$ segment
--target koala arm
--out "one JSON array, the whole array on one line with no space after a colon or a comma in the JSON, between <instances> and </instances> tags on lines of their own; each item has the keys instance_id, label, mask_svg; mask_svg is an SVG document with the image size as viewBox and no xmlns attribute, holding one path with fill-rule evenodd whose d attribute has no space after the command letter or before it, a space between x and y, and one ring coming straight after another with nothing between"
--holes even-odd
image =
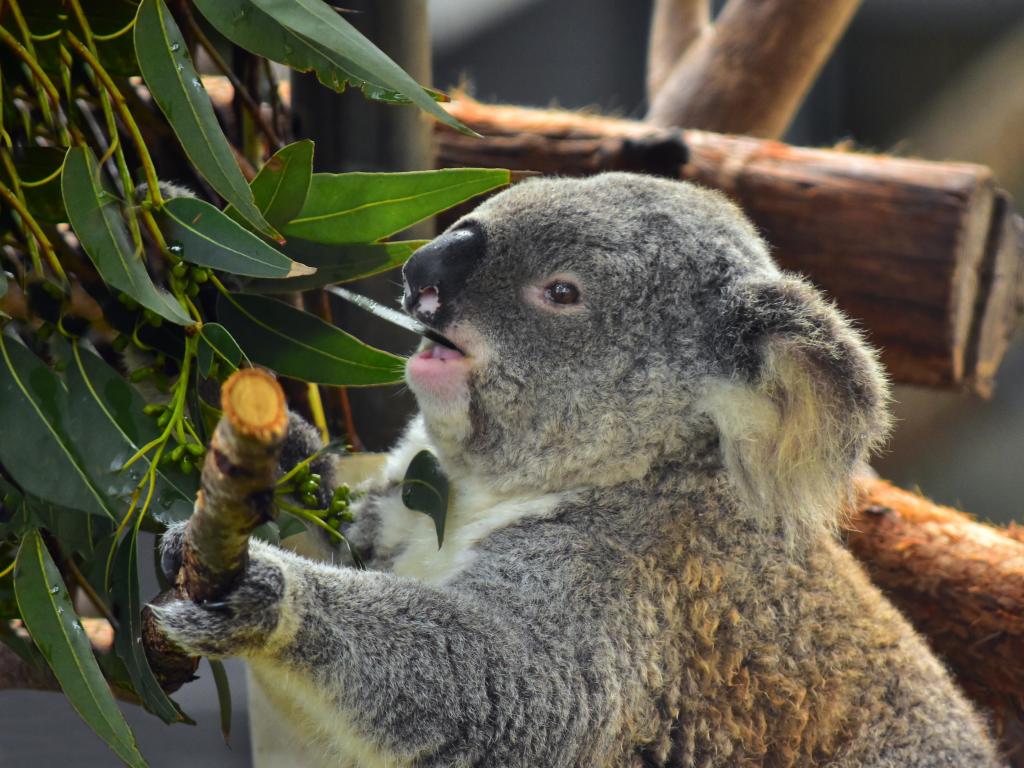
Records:
<instances>
[{"instance_id":1,"label":"koala arm","mask_svg":"<svg viewBox=\"0 0 1024 768\"><path fill-rule=\"evenodd\" d=\"M245 577L221 604L203 605L181 600L154 609L158 622L170 640L190 653L214 656L245 656L255 663L274 668L313 687L335 711L334 718L351 723L357 734L401 764L409 760L423 765L502 764L533 754L544 765L560 765L596 734L608 701L594 680L585 651L553 626L539 626L507 599L497 606L471 592L440 588L391 574L326 566L254 541ZM165 539L167 547L180 546L181 528L174 529Z\"/></svg>"}]
</instances>

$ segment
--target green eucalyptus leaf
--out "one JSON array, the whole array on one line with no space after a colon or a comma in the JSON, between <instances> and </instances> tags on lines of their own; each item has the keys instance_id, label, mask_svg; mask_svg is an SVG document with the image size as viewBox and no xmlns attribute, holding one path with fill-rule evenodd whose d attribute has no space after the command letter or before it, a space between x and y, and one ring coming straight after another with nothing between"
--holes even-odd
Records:
<instances>
[{"instance_id":1,"label":"green eucalyptus leaf","mask_svg":"<svg viewBox=\"0 0 1024 768\"><path fill-rule=\"evenodd\" d=\"M203 324L197 354L199 370L205 376L209 376L215 363L227 367L229 372L236 371L244 356L242 350L226 328L221 324L209 322Z\"/></svg>"},{"instance_id":2,"label":"green eucalyptus leaf","mask_svg":"<svg viewBox=\"0 0 1024 768\"><path fill-rule=\"evenodd\" d=\"M449 480L442 471L435 455L427 450L422 450L414 456L407 469L402 486L402 501L407 508L427 514L434 521L439 550L443 544L450 492Z\"/></svg>"},{"instance_id":3,"label":"green eucalyptus leaf","mask_svg":"<svg viewBox=\"0 0 1024 768\"><path fill-rule=\"evenodd\" d=\"M216 207L202 200L183 196L168 200L162 209L170 248L184 261L244 276L261 277L281 277L311 274L314 269L294 261L239 224Z\"/></svg>"},{"instance_id":4,"label":"green eucalyptus leaf","mask_svg":"<svg viewBox=\"0 0 1024 768\"><path fill-rule=\"evenodd\" d=\"M115 637L115 651L124 663L133 688L147 709L168 724L189 721L175 702L166 695L150 668L142 642L143 620L139 587L136 532L133 528L121 541L117 548L113 564L113 598L118 627Z\"/></svg>"},{"instance_id":5,"label":"green eucalyptus leaf","mask_svg":"<svg viewBox=\"0 0 1024 768\"><path fill-rule=\"evenodd\" d=\"M289 241L284 251L294 258L316 268L316 272L310 275L281 279L251 279L242 284L242 290L247 293L280 293L311 290L334 284L350 282L387 271L404 264L416 249L430 241L423 240L401 241L383 243L331 246L295 239Z\"/></svg>"},{"instance_id":6,"label":"green eucalyptus leaf","mask_svg":"<svg viewBox=\"0 0 1024 768\"><path fill-rule=\"evenodd\" d=\"M179 325L191 325L192 321L172 295L156 287L149 275L142 259L133 247L116 200L102 188L99 180L96 158L90 147L79 146L68 149L61 180L63 197L69 221L84 249L104 281L112 287L129 295L140 304L168 320Z\"/></svg>"},{"instance_id":7,"label":"green eucalyptus leaf","mask_svg":"<svg viewBox=\"0 0 1024 768\"><path fill-rule=\"evenodd\" d=\"M262 167L250 184L257 205L268 221L279 229L298 214L305 202L308 193L313 171L314 142L306 139L289 144L277 151Z\"/></svg>"},{"instance_id":8,"label":"green eucalyptus leaf","mask_svg":"<svg viewBox=\"0 0 1024 768\"><path fill-rule=\"evenodd\" d=\"M363 386L396 383L403 379L404 359L365 344L349 334L313 315L280 301L263 296L233 294L218 296L217 317L231 333L252 361L273 369L280 374L315 383L342 386Z\"/></svg>"},{"instance_id":9,"label":"green eucalyptus leaf","mask_svg":"<svg viewBox=\"0 0 1024 768\"><path fill-rule=\"evenodd\" d=\"M510 180L510 171L497 169L456 168L443 170L400 173L372 173L314 174L305 204L297 216L281 230L285 235L327 244L368 243L390 236L422 220L483 193L508 184Z\"/></svg>"},{"instance_id":10,"label":"green eucalyptus leaf","mask_svg":"<svg viewBox=\"0 0 1024 768\"><path fill-rule=\"evenodd\" d=\"M125 511L130 503L130 496L150 464L149 458L144 456L125 471L120 468L139 448L159 436L161 431L153 419L142 412L146 404L139 392L95 354L74 343L67 371L69 410L66 429L83 457L83 465L97 486L109 497L122 499ZM149 512L161 523L166 524L186 519L191 515L199 480L193 475L184 475L174 466L158 468Z\"/></svg>"},{"instance_id":11,"label":"green eucalyptus leaf","mask_svg":"<svg viewBox=\"0 0 1024 768\"><path fill-rule=\"evenodd\" d=\"M114 751L126 764L135 768L144 768L146 764L137 748L134 736L119 709L92 652L89 640L81 625L59 571L46 548L38 531L34 531L23 539L17 557L14 579L16 597L25 626L56 677L69 701L83 719Z\"/></svg>"},{"instance_id":12,"label":"green eucalyptus leaf","mask_svg":"<svg viewBox=\"0 0 1024 768\"><path fill-rule=\"evenodd\" d=\"M5 435L17 437L0 439L0 462L25 492L56 505L113 519L117 519L113 505L90 476L78 448L70 438L65 427L68 414L68 397L62 383L48 367L23 345L0 333L0 421Z\"/></svg>"},{"instance_id":13,"label":"green eucalyptus leaf","mask_svg":"<svg viewBox=\"0 0 1024 768\"><path fill-rule=\"evenodd\" d=\"M231 730L232 708L232 702L229 678L222 662L215 659L207 659L215 684L218 700L221 732L225 742L229 742Z\"/></svg>"},{"instance_id":14,"label":"green eucalyptus leaf","mask_svg":"<svg viewBox=\"0 0 1024 768\"><path fill-rule=\"evenodd\" d=\"M181 33L163 0L142 0L136 18L134 34L135 49L142 75L154 99L167 119L192 163L214 189L260 232L276 239L278 235L256 206L251 189L242 174L218 122L210 100L195 69Z\"/></svg>"},{"instance_id":15,"label":"green eucalyptus leaf","mask_svg":"<svg viewBox=\"0 0 1024 768\"><path fill-rule=\"evenodd\" d=\"M360 88L367 98L397 103L414 103L443 122L465 133L473 135L471 131L435 103L443 95L419 85L389 58L332 9L318 0L268 0L194 0L200 11L222 35L245 49L303 72L314 71L321 83L341 93L350 83Z\"/></svg>"}]
</instances>

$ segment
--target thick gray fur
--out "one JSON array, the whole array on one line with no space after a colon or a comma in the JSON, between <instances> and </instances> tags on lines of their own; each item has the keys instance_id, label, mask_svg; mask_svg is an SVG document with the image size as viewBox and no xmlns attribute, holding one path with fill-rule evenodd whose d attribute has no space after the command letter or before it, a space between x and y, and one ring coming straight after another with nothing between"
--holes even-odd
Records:
<instances>
[{"instance_id":1,"label":"thick gray fur","mask_svg":"<svg viewBox=\"0 0 1024 768\"><path fill-rule=\"evenodd\" d=\"M456 302L453 335L462 331L482 358L459 405L419 396L421 412L393 456L391 475L365 497L350 535L368 551L370 572L316 563L254 542L248 575L220 612L181 602L159 610L163 626L175 643L200 654L245 656L326 765L498 766L993 766L1001 764L984 725L927 647L834 538L834 528L849 493L851 470L887 432L887 386L873 353L843 316L804 281L779 271L749 221L719 194L686 184L625 174L608 174L584 180L531 180L494 197L468 216L486 233L486 252ZM400 469L421 445L435 450L452 481L454 495L445 547L458 548L462 520L503 519L438 571L427 556L410 563L415 518L396 511ZM583 292L582 308L566 312L539 310L523 293L556 274L573 276Z\"/></svg>"}]
</instances>

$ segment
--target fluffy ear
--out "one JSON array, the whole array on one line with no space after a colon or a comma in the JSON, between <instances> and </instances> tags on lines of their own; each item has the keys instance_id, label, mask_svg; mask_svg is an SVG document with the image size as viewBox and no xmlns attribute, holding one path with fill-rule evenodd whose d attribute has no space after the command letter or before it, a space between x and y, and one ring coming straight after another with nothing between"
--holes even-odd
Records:
<instances>
[{"instance_id":1,"label":"fluffy ear","mask_svg":"<svg viewBox=\"0 0 1024 768\"><path fill-rule=\"evenodd\" d=\"M784 530L791 542L835 527L849 504L854 466L885 439L890 425L888 383L874 353L838 309L826 301L814 287L799 279L787 276L770 282L743 284L727 302L728 310L713 339L720 352L725 353L727 375L710 381L706 396L706 410L718 427L724 460L732 481L747 508L761 523Z\"/></svg>"}]
</instances>

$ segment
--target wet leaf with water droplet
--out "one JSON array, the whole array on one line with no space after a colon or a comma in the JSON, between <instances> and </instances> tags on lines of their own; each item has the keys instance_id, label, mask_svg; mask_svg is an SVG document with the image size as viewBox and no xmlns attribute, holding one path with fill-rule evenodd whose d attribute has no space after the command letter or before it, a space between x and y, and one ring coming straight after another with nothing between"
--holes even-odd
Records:
<instances>
[{"instance_id":1,"label":"wet leaf with water droplet","mask_svg":"<svg viewBox=\"0 0 1024 768\"><path fill-rule=\"evenodd\" d=\"M60 580L60 574L36 529L22 540L18 551L14 587L18 607L26 628L60 684L69 701L83 719L116 753L131 768L145 768L146 764L137 748L134 736L119 709L93 654L88 637L84 633L73 629L79 620L65 591L51 592L49 585Z\"/></svg>"},{"instance_id":2,"label":"wet leaf with water droplet","mask_svg":"<svg viewBox=\"0 0 1024 768\"><path fill-rule=\"evenodd\" d=\"M211 103L188 56L181 33L163 0L142 0L136 18L134 33L135 50L143 77L154 99L166 117L193 165L222 197L236 207L241 215L261 233L276 239L280 236L264 218L255 204L249 186L241 172L216 117ZM171 51L175 43L183 48L179 54Z\"/></svg>"},{"instance_id":3,"label":"wet leaf with water droplet","mask_svg":"<svg viewBox=\"0 0 1024 768\"><path fill-rule=\"evenodd\" d=\"M239 224L213 205L195 198L177 197L168 201L161 212L165 215L164 229L181 247L178 256L187 262L244 276L261 277L280 277L310 274L315 269L294 261Z\"/></svg>"}]
</instances>

